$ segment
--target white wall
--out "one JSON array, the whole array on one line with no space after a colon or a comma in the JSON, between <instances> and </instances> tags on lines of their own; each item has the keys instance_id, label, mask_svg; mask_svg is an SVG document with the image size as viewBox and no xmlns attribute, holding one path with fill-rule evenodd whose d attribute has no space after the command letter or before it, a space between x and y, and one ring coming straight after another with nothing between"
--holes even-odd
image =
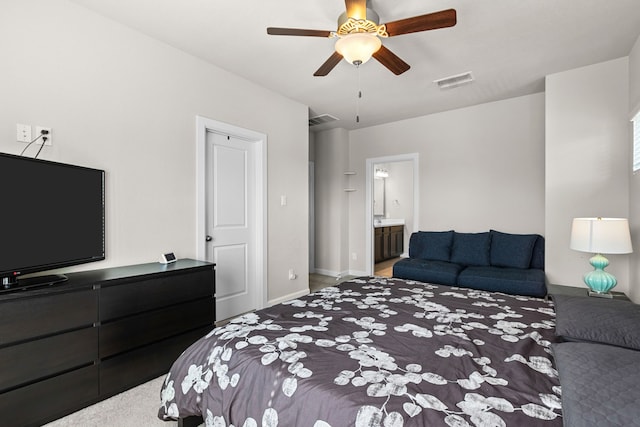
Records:
<instances>
[{"instance_id":1,"label":"white wall","mask_svg":"<svg viewBox=\"0 0 640 427\"><path fill-rule=\"evenodd\" d=\"M316 260L315 269L317 273L335 276L348 273L348 200L354 193L345 192L344 189L352 186L353 177L343 173L349 171L348 158L348 132L344 129L339 128L316 133L315 140L315 192Z\"/></svg>"},{"instance_id":2,"label":"white wall","mask_svg":"<svg viewBox=\"0 0 640 427\"><path fill-rule=\"evenodd\" d=\"M634 253L629 255L630 269L629 277L630 287L628 290L631 297L635 302L640 302L640 172L637 172L631 176L630 182L629 203L629 211L630 225L632 236L632 242L634 246ZM629 58L629 119L640 111L640 37L639 37L630 53ZM632 159L632 147L629 147L629 155ZM631 137L628 144L631 146Z\"/></svg>"},{"instance_id":3,"label":"white wall","mask_svg":"<svg viewBox=\"0 0 640 427\"><path fill-rule=\"evenodd\" d=\"M19 153L25 145L15 142L16 123L52 127L54 145L43 150L40 158L106 169L107 213L106 261L78 267L85 269L156 261L161 252L171 250L180 258L195 257L195 116L199 115L268 134L268 298L273 300L308 289L308 199L307 178L308 144L307 107L242 79L65 0L3 0L0 4L0 56L3 60L0 69L0 152ZM288 268L296 269L298 280L287 281ZM287 195L288 206L280 207L280 195Z\"/></svg>"},{"instance_id":4,"label":"white wall","mask_svg":"<svg viewBox=\"0 0 640 427\"><path fill-rule=\"evenodd\" d=\"M636 41L628 57L629 63L629 113L637 113L640 108L640 36Z\"/></svg>"},{"instance_id":5,"label":"white wall","mask_svg":"<svg viewBox=\"0 0 640 427\"><path fill-rule=\"evenodd\" d=\"M509 232L536 233L544 234L544 94L535 94L352 131L349 136L349 167L356 172L353 187L358 190L349 197L350 252L357 254L357 260L350 260L350 271L365 271L365 233L372 231L365 229L365 159L411 153L419 153L420 200L418 224L420 230L444 230L453 229L465 232L487 231L491 228Z\"/></svg>"},{"instance_id":6,"label":"white wall","mask_svg":"<svg viewBox=\"0 0 640 427\"><path fill-rule=\"evenodd\" d=\"M585 287L582 281L583 274L591 269L588 259L593 255L569 250L571 220L575 217L629 217L629 179L630 175L629 142L628 57L547 76L546 85L546 274L551 283ZM627 292L629 288L629 255L612 255L608 257L611 263L607 270L618 278L617 290ZM630 223L637 224L638 220L632 218Z\"/></svg>"}]
</instances>

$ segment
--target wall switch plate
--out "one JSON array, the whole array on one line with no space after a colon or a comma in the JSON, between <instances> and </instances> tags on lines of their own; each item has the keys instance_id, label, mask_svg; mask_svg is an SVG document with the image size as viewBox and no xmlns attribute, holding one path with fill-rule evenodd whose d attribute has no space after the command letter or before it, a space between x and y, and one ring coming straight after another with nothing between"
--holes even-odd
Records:
<instances>
[{"instance_id":1,"label":"wall switch plate","mask_svg":"<svg viewBox=\"0 0 640 427\"><path fill-rule=\"evenodd\" d=\"M52 144L52 129L48 127L36 126L36 136L40 135L42 130L45 130L49 132L46 136L47 140L45 142L45 146L51 146ZM42 144L42 138L35 142L38 144Z\"/></svg>"},{"instance_id":2,"label":"wall switch plate","mask_svg":"<svg viewBox=\"0 0 640 427\"><path fill-rule=\"evenodd\" d=\"M19 142L23 142L27 143L31 141L32 140L31 133L31 126L29 125L22 124L18 124L16 125L17 133L16 140Z\"/></svg>"}]
</instances>

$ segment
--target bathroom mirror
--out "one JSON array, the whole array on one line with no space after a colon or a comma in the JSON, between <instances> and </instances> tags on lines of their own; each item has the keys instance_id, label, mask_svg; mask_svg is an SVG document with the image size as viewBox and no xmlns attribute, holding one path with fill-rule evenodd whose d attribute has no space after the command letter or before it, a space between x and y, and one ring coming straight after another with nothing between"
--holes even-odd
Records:
<instances>
[{"instance_id":1,"label":"bathroom mirror","mask_svg":"<svg viewBox=\"0 0 640 427\"><path fill-rule=\"evenodd\" d=\"M373 213L374 217L380 216L385 217L385 178L381 175L387 170L383 168L382 165L374 165L375 174L374 177L374 188L373 209Z\"/></svg>"}]
</instances>

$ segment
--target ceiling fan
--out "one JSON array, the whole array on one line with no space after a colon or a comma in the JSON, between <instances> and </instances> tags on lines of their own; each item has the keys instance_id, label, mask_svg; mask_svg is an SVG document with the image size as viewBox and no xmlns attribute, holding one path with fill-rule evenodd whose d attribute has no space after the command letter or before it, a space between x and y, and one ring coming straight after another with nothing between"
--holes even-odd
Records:
<instances>
[{"instance_id":1,"label":"ceiling fan","mask_svg":"<svg viewBox=\"0 0 640 427\"><path fill-rule=\"evenodd\" d=\"M343 58L354 65L359 66L373 57L397 76L409 70L410 66L382 44L381 38L454 26L456 22L456 10L450 9L399 20L379 25L379 16L367 6L367 0L345 0L346 10L338 19L338 31L271 27L267 28L267 34L272 35L303 36L337 38L335 46L335 51L323 65L315 72L313 76L326 76Z\"/></svg>"}]
</instances>

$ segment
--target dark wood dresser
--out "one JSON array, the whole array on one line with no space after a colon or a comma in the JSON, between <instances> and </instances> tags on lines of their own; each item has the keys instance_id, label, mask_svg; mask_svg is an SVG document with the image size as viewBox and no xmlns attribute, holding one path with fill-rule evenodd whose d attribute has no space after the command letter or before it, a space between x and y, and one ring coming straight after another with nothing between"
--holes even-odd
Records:
<instances>
[{"instance_id":1,"label":"dark wood dresser","mask_svg":"<svg viewBox=\"0 0 640 427\"><path fill-rule=\"evenodd\" d=\"M70 273L66 282L52 286L0 294L0 408L3 426L35 426L51 421L166 373L177 356L192 343L212 329L215 321L215 264L185 259L169 265L154 263Z\"/></svg>"}]
</instances>

